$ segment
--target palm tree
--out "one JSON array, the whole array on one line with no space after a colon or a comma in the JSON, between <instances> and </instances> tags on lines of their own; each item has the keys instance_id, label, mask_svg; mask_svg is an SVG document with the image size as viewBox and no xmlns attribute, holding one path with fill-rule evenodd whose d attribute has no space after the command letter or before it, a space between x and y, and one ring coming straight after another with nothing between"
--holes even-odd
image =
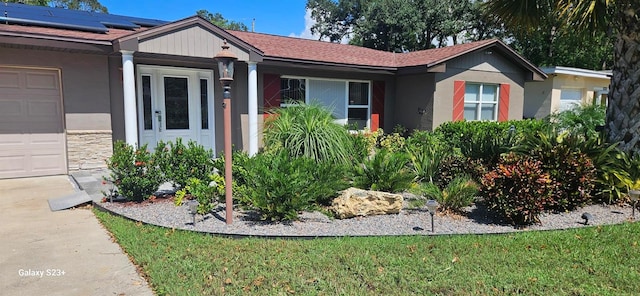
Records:
<instances>
[{"instance_id":1,"label":"palm tree","mask_svg":"<svg viewBox=\"0 0 640 296\"><path fill-rule=\"evenodd\" d=\"M564 29L576 32L607 32L611 34L615 34L613 75L611 80L605 128L609 142L614 143L619 143L621 149L629 153L640 153L640 19L638 13L640 6L640 0L487 0L485 4L486 11L500 19L506 26L516 30L534 29L537 25L537 21L551 14L560 17L563 21L564 27L559 29Z\"/></svg>"}]
</instances>

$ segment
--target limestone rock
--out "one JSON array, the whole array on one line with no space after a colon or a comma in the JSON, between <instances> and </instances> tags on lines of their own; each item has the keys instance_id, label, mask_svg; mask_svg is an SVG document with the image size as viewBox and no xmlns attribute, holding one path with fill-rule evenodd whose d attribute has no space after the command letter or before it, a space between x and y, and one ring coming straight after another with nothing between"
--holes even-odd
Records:
<instances>
[{"instance_id":1,"label":"limestone rock","mask_svg":"<svg viewBox=\"0 0 640 296\"><path fill-rule=\"evenodd\" d=\"M402 208L403 203L403 199L402 195L376 191L369 191L356 188L348 188L341 193L341 195L334 199L330 208L335 214L337 218L342 219L360 216L395 214L399 213Z\"/></svg>"}]
</instances>

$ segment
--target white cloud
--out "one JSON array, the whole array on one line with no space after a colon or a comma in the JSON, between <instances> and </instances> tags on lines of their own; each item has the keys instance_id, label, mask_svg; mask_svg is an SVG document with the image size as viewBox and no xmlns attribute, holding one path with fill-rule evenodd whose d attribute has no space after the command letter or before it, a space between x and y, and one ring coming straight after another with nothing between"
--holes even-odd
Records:
<instances>
[{"instance_id":1,"label":"white cloud","mask_svg":"<svg viewBox=\"0 0 640 296\"><path fill-rule=\"evenodd\" d=\"M289 37L293 37L318 40L319 39L319 35L313 34L311 32L311 27L317 22L311 18L311 10L306 8L306 12L304 17L305 23L305 27L301 33L299 34L291 33L290 32Z\"/></svg>"},{"instance_id":2,"label":"white cloud","mask_svg":"<svg viewBox=\"0 0 640 296\"><path fill-rule=\"evenodd\" d=\"M319 40L320 35L316 34L312 34L311 29L311 28L315 23L316 25L316 21L312 19L311 14L311 10L307 9L305 13L304 19L305 21L305 27L301 33L299 34L291 33L290 32L289 37L294 37L306 39ZM350 38L346 37L345 37L339 42L345 44L349 42ZM321 40L325 41L329 41L329 39L325 37Z\"/></svg>"}]
</instances>

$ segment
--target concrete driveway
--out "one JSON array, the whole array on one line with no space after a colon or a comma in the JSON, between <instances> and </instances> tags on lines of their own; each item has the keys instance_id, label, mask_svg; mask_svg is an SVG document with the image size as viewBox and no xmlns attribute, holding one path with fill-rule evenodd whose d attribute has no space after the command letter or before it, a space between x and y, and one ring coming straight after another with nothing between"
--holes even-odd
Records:
<instances>
[{"instance_id":1,"label":"concrete driveway","mask_svg":"<svg viewBox=\"0 0 640 296\"><path fill-rule=\"evenodd\" d=\"M48 177L0 180L0 290L2 295L153 295L145 280L138 275L134 266L118 245L112 242L108 233L100 224L89 209L75 209L51 212L47 200L75 192L68 176L52 176Z\"/></svg>"}]
</instances>

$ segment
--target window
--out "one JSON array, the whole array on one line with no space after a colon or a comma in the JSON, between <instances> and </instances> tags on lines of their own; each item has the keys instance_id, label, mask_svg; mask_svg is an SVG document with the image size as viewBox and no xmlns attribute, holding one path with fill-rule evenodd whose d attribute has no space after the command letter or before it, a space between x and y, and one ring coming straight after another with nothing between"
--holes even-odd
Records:
<instances>
[{"instance_id":1,"label":"window","mask_svg":"<svg viewBox=\"0 0 640 296\"><path fill-rule=\"evenodd\" d=\"M201 114L201 128L204 129L208 129L209 125L208 113L208 80L204 79L200 79L200 92Z\"/></svg>"},{"instance_id":2,"label":"window","mask_svg":"<svg viewBox=\"0 0 640 296\"><path fill-rule=\"evenodd\" d=\"M498 110L498 97L499 89L498 85L493 84L489 84L465 83L464 106L464 120L497 120Z\"/></svg>"},{"instance_id":3,"label":"window","mask_svg":"<svg viewBox=\"0 0 640 296\"><path fill-rule=\"evenodd\" d=\"M294 102L306 102L306 83L305 79L291 78L282 78L280 91L281 95L281 105L285 106Z\"/></svg>"},{"instance_id":4,"label":"window","mask_svg":"<svg viewBox=\"0 0 640 296\"><path fill-rule=\"evenodd\" d=\"M560 96L560 104L558 112L570 110L581 104L582 100L582 89L570 89L562 88Z\"/></svg>"},{"instance_id":5,"label":"window","mask_svg":"<svg viewBox=\"0 0 640 296\"><path fill-rule=\"evenodd\" d=\"M350 127L355 127L355 129L360 130L366 128L369 115L369 83L361 82L349 82L348 118L347 123Z\"/></svg>"},{"instance_id":6,"label":"window","mask_svg":"<svg viewBox=\"0 0 640 296\"><path fill-rule=\"evenodd\" d=\"M151 96L152 98L151 91L151 77L143 74L142 79L142 90L143 112L144 126L144 130L152 130L152 119L153 121L152 115Z\"/></svg>"},{"instance_id":7,"label":"window","mask_svg":"<svg viewBox=\"0 0 640 296\"><path fill-rule=\"evenodd\" d=\"M318 103L325 107L332 112L338 123L342 124L346 124L357 129L362 129L368 126L370 115L370 99L371 101L370 87L371 83L364 81L352 81L333 79L303 78L301 77L281 77L280 84L281 107L285 107L293 102Z\"/></svg>"},{"instance_id":8,"label":"window","mask_svg":"<svg viewBox=\"0 0 640 296\"><path fill-rule=\"evenodd\" d=\"M165 122L167 130L182 129L189 129L189 111L188 82L187 78L175 77L164 77L164 86L166 120Z\"/></svg>"}]
</instances>

